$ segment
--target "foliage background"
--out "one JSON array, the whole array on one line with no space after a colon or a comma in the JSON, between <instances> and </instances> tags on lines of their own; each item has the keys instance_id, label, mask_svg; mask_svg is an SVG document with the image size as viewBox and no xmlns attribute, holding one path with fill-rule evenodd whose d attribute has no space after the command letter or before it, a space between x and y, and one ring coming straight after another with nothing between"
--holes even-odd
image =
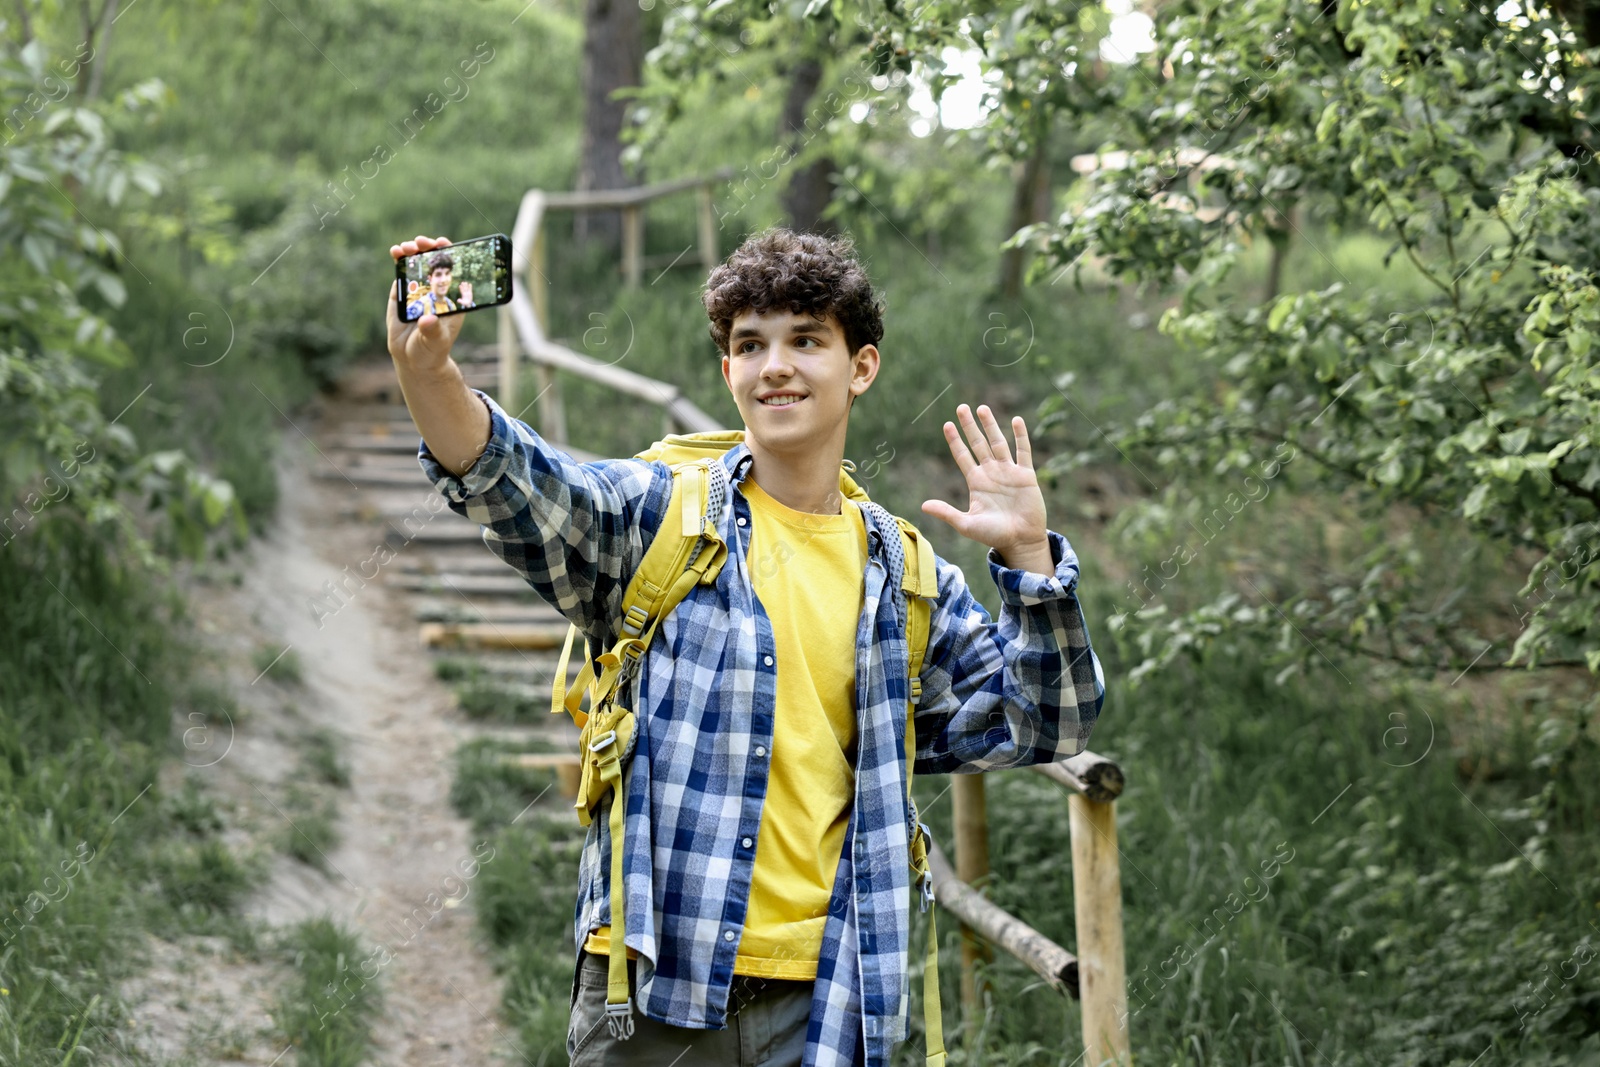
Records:
<instances>
[{"instance_id":1,"label":"foliage background","mask_svg":"<svg viewBox=\"0 0 1600 1067\"><path fill-rule=\"evenodd\" d=\"M1595 59L1582 8L1453 3L1178 2L1149 5L1154 48L1108 59L1113 8L1088 2L658 5L646 11L653 41L631 158L642 179L734 168L718 204L721 248L778 220L785 176L822 154L837 160L831 221L852 234L887 303L884 373L856 411L849 448L877 499L911 517L928 495L962 501L936 426L960 400L1029 416L1050 474L1050 516L1083 557L1083 595L1111 688L1094 744L1129 772L1119 809L1135 1056L1143 1063L1580 1064L1600 1062L1600 757L1596 750L1597 486ZM119 1010L109 994L130 930L227 925L249 873L216 839L202 802L144 790L189 711L213 700L187 675L174 561L229 552L278 507L273 451L282 423L358 357L381 353L378 295L394 276L386 247L410 233L507 233L524 190L573 186L583 14L578 4L140 0L98 42L104 86L91 98L59 65L82 53L74 6L26 0L32 44L12 19L0 81L8 132L1 151L0 484L10 517L0 562L7 625L0 646L0 900L9 915L84 841L100 850L80 888L0 949L0 1058L57 1064L63 1045L105 1051ZM665 271L624 292L613 256L551 227L552 333L596 357L682 384L704 409L734 424L690 271ZM522 825L496 839L538 875L486 883L479 913L509 975L506 1012L536 1055L563 1037L572 840ZM1030 776L992 779L993 898L1066 945L1074 941L1064 801ZM954 1026L953 1062L1072 1064L1078 1055L1076 1010L1001 959L984 1013ZM1034 283L1010 299L997 283L1017 171L1037 156L1052 172L1047 217L1020 235ZM543 788L462 754L457 801L488 830ZM572 411L607 411L584 446L624 455L654 438L657 414L566 381ZM917 101L956 82L951 49L979 56L992 96L981 126L949 129ZM786 61L803 45L829 59L803 144L776 143ZM687 200L651 208L647 251L667 259L696 240ZM994 609L979 547L933 533ZM935 826L949 826L944 780L918 785ZM1073 157L1127 151L1127 166L1083 175ZM493 316L467 316L467 341L491 340ZM951 939L944 1003L957 1004Z\"/></svg>"}]
</instances>

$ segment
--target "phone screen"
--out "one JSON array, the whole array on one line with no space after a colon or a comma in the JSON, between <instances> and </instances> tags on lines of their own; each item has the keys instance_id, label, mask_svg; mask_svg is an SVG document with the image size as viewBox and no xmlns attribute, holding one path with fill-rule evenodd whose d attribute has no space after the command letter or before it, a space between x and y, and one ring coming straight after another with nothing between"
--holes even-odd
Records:
<instances>
[{"instance_id":1,"label":"phone screen","mask_svg":"<svg viewBox=\"0 0 1600 1067\"><path fill-rule=\"evenodd\" d=\"M397 262L403 321L414 321L429 313L441 316L496 306L510 301L512 281L510 239L503 235L491 235L449 245L443 248L403 258Z\"/></svg>"}]
</instances>

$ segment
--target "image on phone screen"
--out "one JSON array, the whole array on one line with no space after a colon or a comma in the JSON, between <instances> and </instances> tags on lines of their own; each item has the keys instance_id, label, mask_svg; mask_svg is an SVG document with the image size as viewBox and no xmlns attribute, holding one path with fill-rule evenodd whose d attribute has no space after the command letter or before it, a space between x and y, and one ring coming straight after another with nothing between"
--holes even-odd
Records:
<instances>
[{"instance_id":1,"label":"image on phone screen","mask_svg":"<svg viewBox=\"0 0 1600 1067\"><path fill-rule=\"evenodd\" d=\"M452 244L447 247L402 258L396 264L401 289L402 321L415 321L427 313L442 316L502 305L510 300L512 281L510 239L504 235L492 235Z\"/></svg>"}]
</instances>

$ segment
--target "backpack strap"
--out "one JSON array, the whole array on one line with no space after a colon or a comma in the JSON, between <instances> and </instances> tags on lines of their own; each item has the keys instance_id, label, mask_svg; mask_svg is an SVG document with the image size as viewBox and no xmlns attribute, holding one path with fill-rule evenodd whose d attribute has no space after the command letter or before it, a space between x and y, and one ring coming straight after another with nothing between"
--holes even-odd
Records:
<instances>
[{"instance_id":1,"label":"backpack strap","mask_svg":"<svg viewBox=\"0 0 1600 1067\"><path fill-rule=\"evenodd\" d=\"M934 901L932 875L928 855L931 840L926 827L917 817L915 804L910 795L916 749L914 717L922 692L920 675L930 634L932 603L938 596L936 558L931 545L910 522L897 517L904 553L901 589L905 592L907 608L906 634L909 656L909 708L905 734L907 795L913 824L910 845L911 864L916 886L920 891L920 908L928 917L928 937L924 975L925 1067L944 1067L946 1060L942 1029L942 1013L937 968L938 945L935 916L930 908Z\"/></svg>"},{"instance_id":2,"label":"backpack strap","mask_svg":"<svg viewBox=\"0 0 1600 1067\"><path fill-rule=\"evenodd\" d=\"M575 806L581 825L589 826L594 812L609 793L611 929L606 1007L608 1031L618 1041L633 1036L632 1002L626 970L626 899L624 873L626 795L624 762L631 752L636 729L635 711L617 704L617 693L648 648L662 619L697 585L714 580L728 552L708 511L721 507L720 494L712 493L711 459L674 466L671 496L660 527L624 592L620 633L611 648L592 662L586 657L577 679L567 687L567 669L578 628L570 627L559 659L552 691L552 713L568 712L580 728L580 782ZM591 700L586 714L579 705L586 689Z\"/></svg>"}]
</instances>

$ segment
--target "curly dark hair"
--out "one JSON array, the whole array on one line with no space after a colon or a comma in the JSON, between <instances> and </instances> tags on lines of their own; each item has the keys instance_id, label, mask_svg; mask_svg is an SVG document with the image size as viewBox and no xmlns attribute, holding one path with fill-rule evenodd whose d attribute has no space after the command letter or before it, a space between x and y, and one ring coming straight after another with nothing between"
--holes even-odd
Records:
<instances>
[{"instance_id":1,"label":"curly dark hair","mask_svg":"<svg viewBox=\"0 0 1600 1067\"><path fill-rule=\"evenodd\" d=\"M446 252L437 252L428 261L428 271L429 275L440 269L445 269L453 272L454 264L453 256Z\"/></svg>"},{"instance_id":2,"label":"curly dark hair","mask_svg":"<svg viewBox=\"0 0 1600 1067\"><path fill-rule=\"evenodd\" d=\"M711 272L701 297L710 321L710 336L722 353L728 354L733 318L748 311L763 313L781 308L821 320L831 312L842 325L848 350L852 356L864 345L878 343L883 335L883 302L875 296L849 238L796 233L788 228L772 228L748 238L726 261Z\"/></svg>"}]
</instances>

